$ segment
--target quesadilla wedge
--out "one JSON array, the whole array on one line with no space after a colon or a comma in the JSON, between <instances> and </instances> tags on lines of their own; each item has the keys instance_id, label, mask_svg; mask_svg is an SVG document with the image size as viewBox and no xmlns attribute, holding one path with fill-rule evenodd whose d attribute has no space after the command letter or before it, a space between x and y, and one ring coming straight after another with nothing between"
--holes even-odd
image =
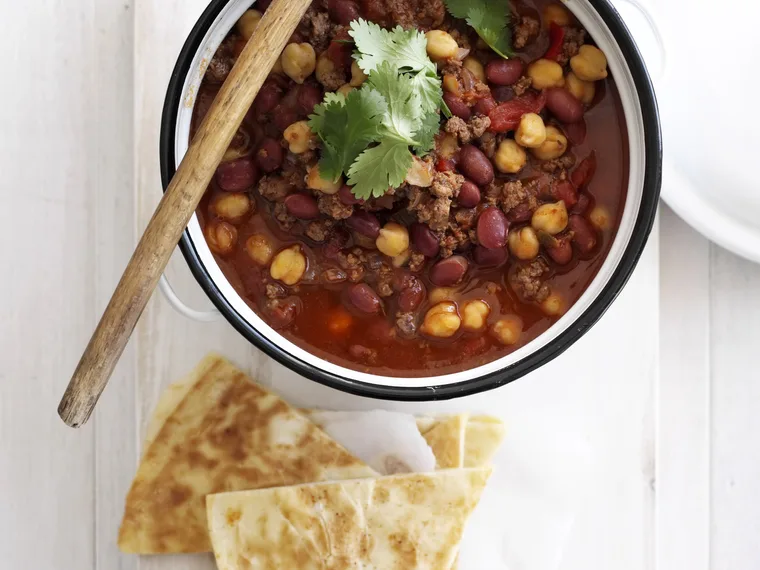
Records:
<instances>
[{"instance_id":1,"label":"quesadilla wedge","mask_svg":"<svg viewBox=\"0 0 760 570\"><path fill-rule=\"evenodd\" d=\"M292 570L388 570L397 568L407 570L450 570L455 559L466 521L477 504L490 474L490 468L447 470L424 474L406 474L370 479L312 484L210 495L207 499L208 525L219 570L243 570L273 568Z\"/></svg>"},{"instance_id":2,"label":"quesadilla wedge","mask_svg":"<svg viewBox=\"0 0 760 570\"><path fill-rule=\"evenodd\" d=\"M119 546L124 552L145 554L206 552L211 550L205 510L205 499L207 494L246 489L255 489L320 481L376 477L377 473L352 455L284 401L255 384L239 370L219 356L211 355L204 359L188 378L170 390L148 435L148 445L128 495L119 537Z\"/></svg>"}]
</instances>

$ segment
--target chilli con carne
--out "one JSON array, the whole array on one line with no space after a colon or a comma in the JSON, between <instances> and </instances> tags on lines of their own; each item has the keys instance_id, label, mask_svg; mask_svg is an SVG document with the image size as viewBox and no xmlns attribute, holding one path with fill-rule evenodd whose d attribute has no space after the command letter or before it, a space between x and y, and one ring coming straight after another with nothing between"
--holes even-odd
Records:
<instances>
[{"instance_id":1,"label":"chilli con carne","mask_svg":"<svg viewBox=\"0 0 760 570\"><path fill-rule=\"evenodd\" d=\"M506 355L545 332L581 295L597 273L614 238L624 203L628 176L627 136L619 98L604 55L569 11L558 3L536 0L509 3L513 57L506 60L491 50L465 22L448 15L443 0L315 0L259 93L197 211L208 243L229 281L263 319L297 345L332 362L365 372L402 376L438 375L470 368ZM330 91L347 94L365 84L368 75L356 64L350 25L361 18L388 28L398 25L426 33L428 56L436 65L449 118L442 113L433 151L415 160L404 182L381 195L359 200L344 179L326 180L317 168L323 149L308 120ZM199 124L269 2L259 1L236 25L210 63L197 98L193 124Z\"/></svg>"}]
</instances>

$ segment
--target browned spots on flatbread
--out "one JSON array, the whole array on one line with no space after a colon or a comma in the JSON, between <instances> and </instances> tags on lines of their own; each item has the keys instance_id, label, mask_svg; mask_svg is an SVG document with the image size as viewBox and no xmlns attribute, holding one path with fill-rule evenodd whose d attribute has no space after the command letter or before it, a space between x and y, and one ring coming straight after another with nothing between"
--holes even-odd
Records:
<instances>
[{"instance_id":1,"label":"browned spots on flatbread","mask_svg":"<svg viewBox=\"0 0 760 570\"><path fill-rule=\"evenodd\" d=\"M234 525L240 520L242 516L242 512L238 509L229 509L226 514L227 521L230 526Z\"/></svg>"},{"instance_id":2,"label":"browned spots on flatbread","mask_svg":"<svg viewBox=\"0 0 760 570\"><path fill-rule=\"evenodd\" d=\"M339 478L371 477L375 473L282 400L254 383L228 362L218 357L210 357L201 362L191 387L157 433L144 457L128 495L118 545L126 552L145 553L210 552L205 507L206 495L214 493L289 485Z\"/></svg>"},{"instance_id":3,"label":"browned spots on flatbread","mask_svg":"<svg viewBox=\"0 0 760 570\"><path fill-rule=\"evenodd\" d=\"M388 502L390 495L389 491L383 487L375 487L373 494L373 501L379 504L382 504Z\"/></svg>"},{"instance_id":4,"label":"browned spots on flatbread","mask_svg":"<svg viewBox=\"0 0 760 570\"><path fill-rule=\"evenodd\" d=\"M417 547L415 543L407 533L401 532L396 532L389 535L389 541L391 549L395 552L397 559L395 568L399 570L405 570L416 567L418 563Z\"/></svg>"},{"instance_id":5,"label":"browned spots on flatbread","mask_svg":"<svg viewBox=\"0 0 760 570\"><path fill-rule=\"evenodd\" d=\"M409 479L408 483L401 487L406 496L407 501L412 505L416 505L431 501L435 490L435 484L431 482L429 478L420 476Z\"/></svg>"}]
</instances>

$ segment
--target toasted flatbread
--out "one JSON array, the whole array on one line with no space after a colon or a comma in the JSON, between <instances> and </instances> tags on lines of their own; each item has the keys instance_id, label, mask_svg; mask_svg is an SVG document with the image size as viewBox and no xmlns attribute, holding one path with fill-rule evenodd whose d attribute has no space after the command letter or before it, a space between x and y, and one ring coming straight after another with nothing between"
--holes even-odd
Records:
<instances>
[{"instance_id":1,"label":"toasted flatbread","mask_svg":"<svg viewBox=\"0 0 760 570\"><path fill-rule=\"evenodd\" d=\"M497 418L484 415L471 417L467 425L465 437L465 446L464 467L477 467L490 465L506 434L506 428L503 422Z\"/></svg>"},{"instance_id":2,"label":"toasted flatbread","mask_svg":"<svg viewBox=\"0 0 760 570\"><path fill-rule=\"evenodd\" d=\"M202 361L189 378L169 390L149 431L147 447L127 498L124 516L119 535L119 546L123 551L133 553L175 553L206 552L211 550L205 510L205 496L211 493L325 481L378 476L376 472L352 455L286 402L255 384L239 370L219 356L211 355Z\"/></svg>"},{"instance_id":3,"label":"toasted flatbread","mask_svg":"<svg viewBox=\"0 0 760 570\"><path fill-rule=\"evenodd\" d=\"M418 420L418 428L435 455L437 469L450 469L464 467L466 434L469 414L459 414L438 419L425 429L420 429L420 424Z\"/></svg>"},{"instance_id":4,"label":"toasted flatbread","mask_svg":"<svg viewBox=\"0 0 760 570\"><path fill-rule=\"evenodd\" d=\"M407 570L449 570L455 560L466 521L478 502L490 474L490 468L447 470L424 474L407 474L370 479L314 484L210 495L207 499L208 523L219 570L281 569L294 570L388 570L396 568Z\"/></svg>"}]
</instances>

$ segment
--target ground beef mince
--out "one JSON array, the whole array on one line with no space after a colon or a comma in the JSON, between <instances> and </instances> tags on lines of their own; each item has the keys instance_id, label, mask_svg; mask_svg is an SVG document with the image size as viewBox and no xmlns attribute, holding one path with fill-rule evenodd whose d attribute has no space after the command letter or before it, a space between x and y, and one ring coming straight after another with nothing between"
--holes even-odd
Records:
<instances>
[{"instance_id":1,"label":"ground beef mince","mask_svg":"<svg viewBox=\"0 0 760 570\"><path fill-rule=\"evenodd\" d=\"M268 75L197 210L206 242L232 286L264 321L299 347L336 364L366 373L410 377L455 373L493 361L519 349L549 329L582 295L596 276L613 242L625 203L628 174L626 125L614 79L591 66L580 66L599 76L585 85L572 82L570 58L583 57L593 40L560 0L508 0L515 61L506 61L490 48L465 21L448 16L443 0L314 0L288 42L309 44L314 52L314 70L305 77L293 71L294 58ZM352 64L355 47L349 31L357 16L385 27L438 31L428 37L429 54L440 59L433 62L451 115L441 113L433 152L421 153L403 182L384 191L385 178L370 198L358 199L349 183L357 173L332 182L316 176L325 159L322 139L309 132L308 120L326 94L364 88ZM209 63L196 97L191 132L200 124L245 43L235 27ZM531 141L542 134L541 123L563 144ZM554 46L549 36L558 24L564 28L563 43ZM531 65L539 59L554 59L562 67L563 87L555 65Z\"/></svg>"},{"instance_id":2,"label":"ground beef mince","mask_svg":"<svg viewBox=\"0 0 760 570\"><path fill-rule=\"evenodd\" d=\"M510 275L509 282L514 292L524 300L540 303L546 300L550 293L550 288L546 283L546 279L550 271L548 264L541 258L527 264L516 266Z\"/></svg>"},{"instance_id":3,"label":"ground beef mince","mask_svg":"<svg viewBox=\"0 0 760 570\"><path fill-rule=\"evenodd\" d=\"M343 220L349 218L353 212L353 206L344 204L338 195L323 195L318 198L318 203L319 211L336 220Z\"/></svg>"},{"instance_id":4,"label":"ground beef mince","mask_svg":"<svg viewBox=\"0 0 760 570\"><path fill-rule=\"evenodd\" d=\"M540 29L540 22L534 18L527 16L519 16L514 19L516 23L513 32L514 35L513 42L515 49L521 49L525 47L538 36Z\"/></svg>"},{"instance_id":5,"label":"ground beef mince","mask_svg":"<svg viewBox=\"0 0 760 570\"><path fill-rule=\"evenodd\" d=\"M580 47L585 43L586 31L580 28L572 27L565 27L565 34L562 49L560 54L556 60L562 65L566 65L572 57L578 54Z\"/></svg>"}]
</instances>

